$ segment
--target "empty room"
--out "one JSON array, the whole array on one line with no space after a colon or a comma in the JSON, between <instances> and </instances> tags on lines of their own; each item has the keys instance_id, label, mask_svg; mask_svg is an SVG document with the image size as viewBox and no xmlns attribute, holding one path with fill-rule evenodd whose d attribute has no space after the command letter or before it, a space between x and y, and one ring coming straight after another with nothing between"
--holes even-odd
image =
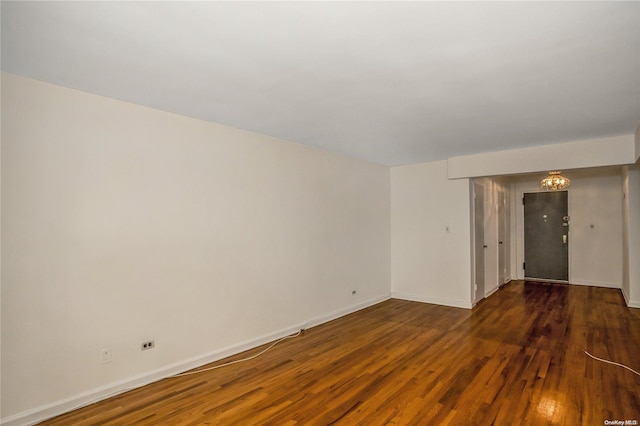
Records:
<instances>
[{"instance_id":1,"label":"empty room","mask_svg":"<svg viewBox=\"0 0 640 426\"><path fill-rule=\"evenodd\" d=\"M634 425L640 417L640 2L416 2L2 1L1 6L1 271L0 424L5 425Z\"/></svg>"}]
</instances>

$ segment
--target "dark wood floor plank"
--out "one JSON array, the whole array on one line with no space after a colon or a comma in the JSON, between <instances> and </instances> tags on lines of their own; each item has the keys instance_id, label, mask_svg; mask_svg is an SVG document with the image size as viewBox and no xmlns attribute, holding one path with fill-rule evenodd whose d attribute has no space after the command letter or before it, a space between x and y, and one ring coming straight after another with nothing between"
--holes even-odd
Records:
<instances>
[{"instance_id":1,"label":"dark wood floor plank","mask_svg":"<svg viewBox=\"0 0 640 426\"><path fill-rule=\"evenodd\" d=\"M302 336L285 341L255 360L195 375L164 380L47 421L44 425L255 425L448 425L473 424L484 425L541 424L602 425L605 419L640 420L640 377L625 369L588 358L584 351L640 370L640 310L625 308L620 290L514 281L471 310L467 310L399 300L390 300L306 331ZM238 359L259 352L259 348L220 362Z\"/></svg>"}]
</instances>

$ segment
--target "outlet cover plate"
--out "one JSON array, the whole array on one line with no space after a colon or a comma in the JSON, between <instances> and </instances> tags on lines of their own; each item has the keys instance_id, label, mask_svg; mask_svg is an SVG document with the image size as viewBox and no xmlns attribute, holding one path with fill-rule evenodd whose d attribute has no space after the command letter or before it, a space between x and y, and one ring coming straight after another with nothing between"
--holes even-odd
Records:
<instances>
[{"instance_id":1,"label":"outlet cover plate","mask_svg":"<svg viewBox=\"0 0 640 426\"><path fill-rule=\"evenodd\" d=\"M102 363L110 363L112 360L112 352L110 348L105 348L107 349L102 349L100 352L100 358Z\"/></svg>"}]
</instances>

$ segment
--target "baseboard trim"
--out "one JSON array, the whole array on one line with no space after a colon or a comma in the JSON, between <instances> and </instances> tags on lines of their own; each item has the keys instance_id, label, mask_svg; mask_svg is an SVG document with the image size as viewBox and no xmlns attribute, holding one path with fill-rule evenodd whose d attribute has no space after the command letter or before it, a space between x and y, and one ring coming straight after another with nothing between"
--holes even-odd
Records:
<instances>
[{"instance_id":1,"label":"baseboard trim","mask_svg":"<svg viewBox=\"0 0 640 426\"><path fill-rule=\"evenodd\" d=\"M390 299L391 295L377 297L325 315L313 318L298 325L284 329L235 345L169 365L143 374L138 375L103 386L63 399L47 404L1 419L0 423L4 426L24 426L33 425L43 421L117 395L167 378L179 373L190 370L257 347L294 333L302 329L308 329L361 310Z\"/></svg>"},{"instance_id":2,"label":"baseboard trim","mask_svg":"<svg viewBox=\"0 0 640 426\"><path fill-rule=\"evenodd\" d=\"M305 322L301 328L308 329L342 317L380 303L390 299L391 295L387 295L378 297L365 301L344 309L334 311L326 315L314 318ZM277 338L271 339L276 341ZM261 345L255 345L256 347Z\"/></svg>"},{"instance_id":3,"label":"baseboard trim","mask_svg":"<svg viewBox=\"0 0 640 426\"><path fill-rule=\"evenodd\" d=\"M535 282L543 283L560 284L565 284L567 285L571 283L569 281L561 280L548 279L540 278L536 278L527 277L523 278L524 281Z\"/></svg>"},{"instance_id":4,"label":"baseboard trim","mask_svg":"<svg viewBox=\"0 0 640 426\"><path fill-rule=\"evenodd\" d=\"M630 300L628 295L624 287L621 287L621 291L624 299L627 306L630 306Z\"/></svg>"},{"instance_id":5,"label":"baseboard trim","mask_svg":"<svg viewBox=\"0 0 640 426\"><path fill-rule=\"evenodd\" d=\"M468 301L449 299L419 296L411 293L393 292L391 295L392 298L418 302L434 304L453 307L468 309L472 309L472 304Z\"/></svg>"},{"instance_id":6,"label":"baseboard trim","mask_svg":"<svg viewBox=\"0 0 640 426\"><path fill-rule=\"evenodd\" d=\"M581 280L581 279L574 282L575 281L571 281L568 283L575 285L598 287L608 288L621 289L622 287L620 283L614 283L597 281L585 280Z\"/></svg>"},{"instance_id":7,"label":"baseboard trim","mask_svg":"<svg viewBox=\"0 0 640 426\"><path fill-rule=\"evenodd\" d=\"M491 289L487 292L485 292L485 298L490 296L499 290L500 286L497 286Z\"/></svg>"},{"instance_id":8,"label":"baseboard trim","mask_svg":"<svg viewBox=\"0 0 640 426\"><path fill-rule=\"evenodd\" d=\"M640 301L631 300L624 287L621 287L621 291L627 307L634 308L640 308Z\"/></svg>"}]
</instances>

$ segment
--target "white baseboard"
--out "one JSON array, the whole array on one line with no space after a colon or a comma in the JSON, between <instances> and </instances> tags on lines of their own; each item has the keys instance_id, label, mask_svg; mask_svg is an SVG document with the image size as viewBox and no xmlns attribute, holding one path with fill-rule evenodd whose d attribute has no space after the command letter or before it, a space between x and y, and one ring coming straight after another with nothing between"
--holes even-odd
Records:
<instances>
[{"instance_id":1,"label":"white baseboard","mask_svg":"<svg viewBox=\"0 0 640 426\"><path fill-rule=\"evenodd\" d=\"M497 286L487 291L485 291L485 298L490 296L495 293L495 292L499 290L499 288L501 287Z\"/></svg>"},{"instance_id":2,"label":"white baseboard","mask_svg":"<svg viewBox=\"0 0 640 426\"><path fill-rule=\"evenodd\" d=\"M408 293L394 292L390 295L393 298L405 300L421 302L447 306L467 309L471 309L472 305L470 301L457 300L440 298L428 297L419 296L414 294Z\"/></svg>"},{"instance_id":3,"label":"white baseboard","mask_svg":"<svg viewBox=\"0 0 640 426\"><path fill-rule=\"evenodd\" d=\"M537 283L544 283L559 284L563 284L567 285L572 284L568 281L562 280L539 278L537 278L526 277L522 280Z\"/></svg>"},{"instance_id":4,"label":"white baseboard","mask_svg":"<svg viewBox=\"0 0 640 426\"><path fill-rule=\"evenodd\" d=\"M172 376L176 374L196 368L268 343L303 329L314 327L390 299L390 295L371 299L346 308L307 321L301 324L259 337L236 345L195 357L103 386L88 391L1 419L0 423L4 426L23 426L32 425L82 407L149 384Z\"/></svg>"},{"instance_id":5,"label":"white baseboard","mask_svg":"<svg viewBox=\"0 0 640 426\"><path fill-rule=\"evenodd\" d=\"M624 287L621 287L621 291L626 304L629 306L630 300L628 295Z\"/></svg>"},{"instance_id":6,"label":"white baseboard","mask_svg":"<svg viewBox=\"0 0 640 426\"><path fill-rule=\"evenodd\" d=\"M588 280L580 279L576 279L578 280L573 280L569 282L570 284L588 286L599 287L610 288L621 289L621 286L622 287L620 283L616 283L597 281Z\"/></svg>"},{"instance_id":7,"label":"white baseboard","mask_svg":"<svg viewBox=\"0 0 640 426\"><path fill-rule=\"evenodd\" d=\"M322 324L347 315L358 311L382 302L390 299L392 295L386 295L367 300L369 301L362 302L347 308L335 311L326 315L320 316L307 321L301 328L308 329ZM260 346L259 344L254 346ZM277 338L271 339L276 340Z\"/></svg>"},{"instance_id":8,"label":"white baseboard","mask_svg":"<svg viewBox=\"0 0 640 426\"><path fill-rule=\"evenodd\" d=\"M627 307L634 308L640 308L640 301L631 300L624 287L621 287L621 291Z\"/></svg>"}]
</instances>

